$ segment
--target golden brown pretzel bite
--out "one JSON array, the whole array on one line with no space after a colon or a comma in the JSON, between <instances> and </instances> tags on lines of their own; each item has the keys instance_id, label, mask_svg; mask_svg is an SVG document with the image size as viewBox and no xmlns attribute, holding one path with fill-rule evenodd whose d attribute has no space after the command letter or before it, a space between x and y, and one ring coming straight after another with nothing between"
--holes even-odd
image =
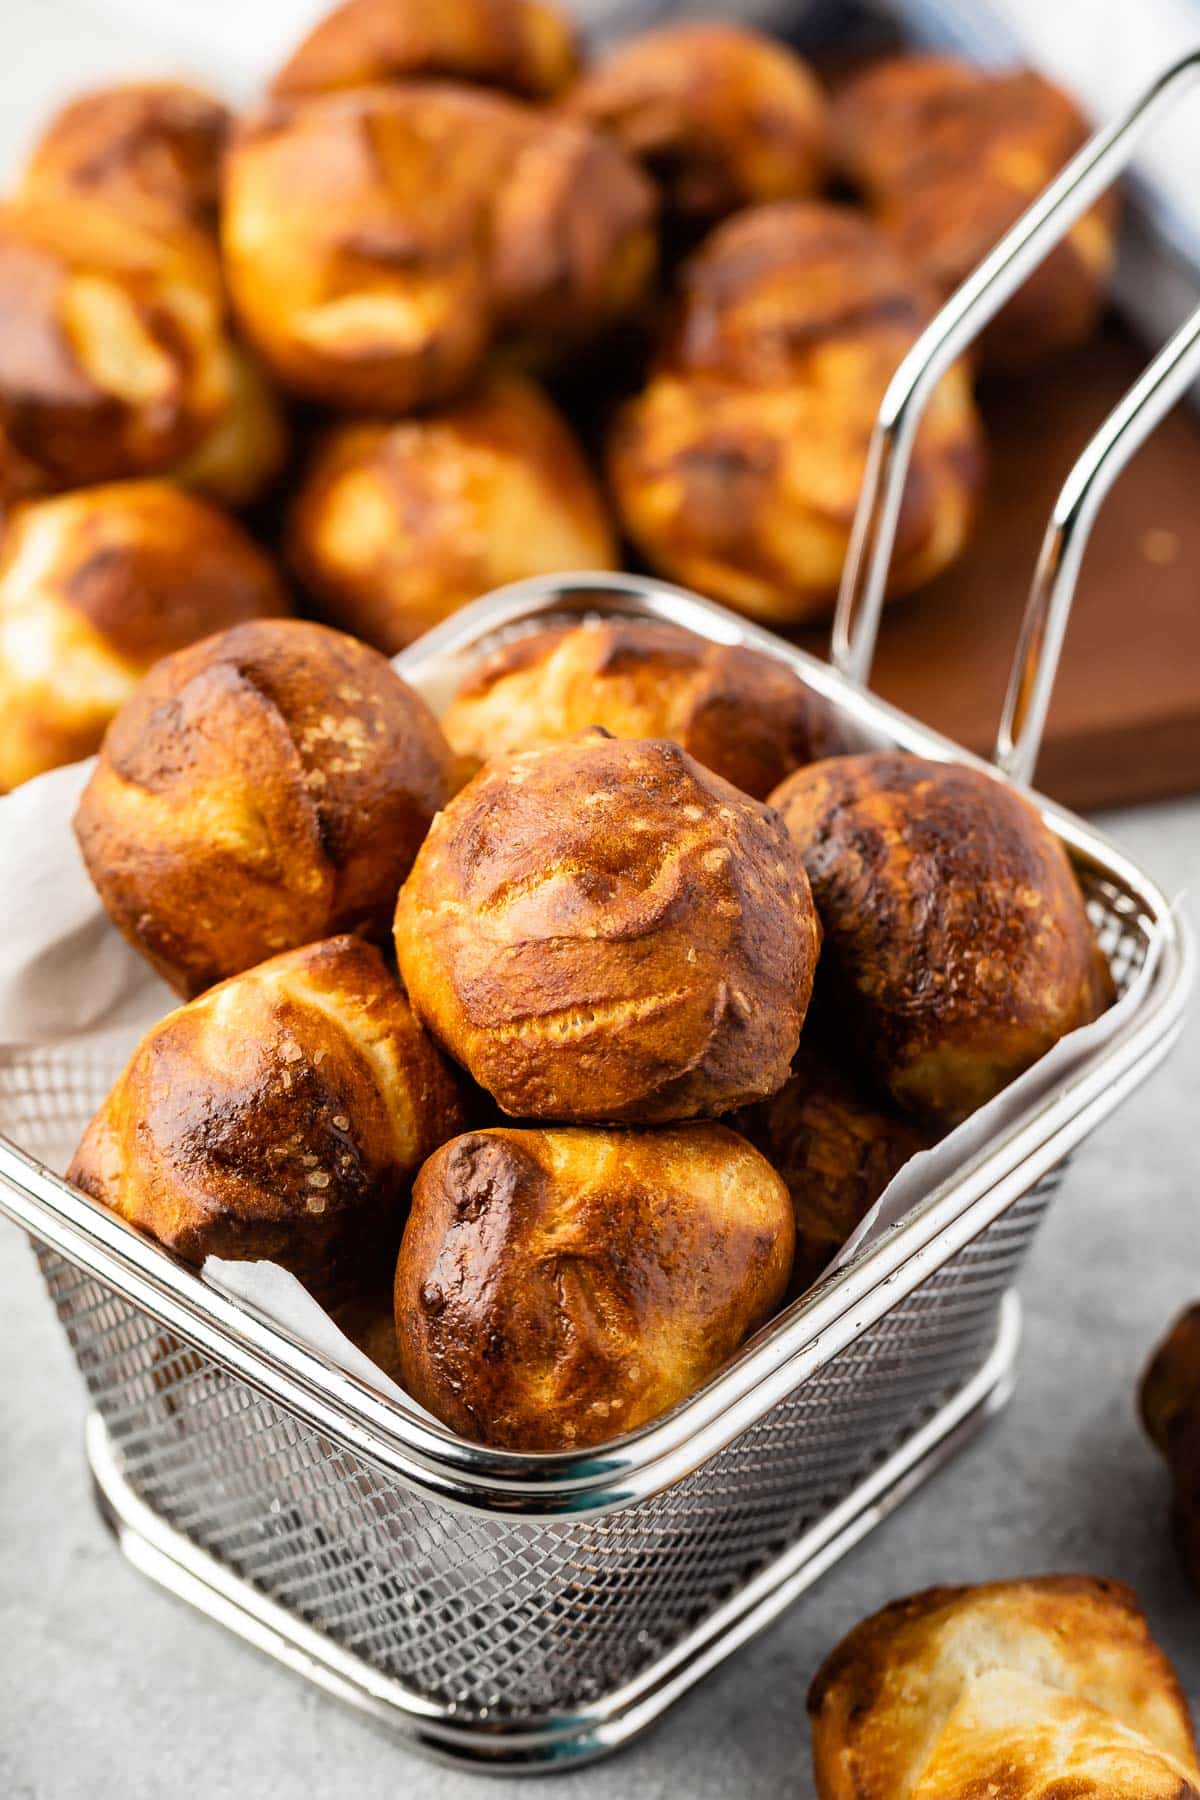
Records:
<instances>
[{"instance_id":1,"label":"golden brown pretzel bite","mask_svg":"<svg viewBox=\"0 0 1200 1800\"><path fill-rule=\"evenodd\" d=\"M1080 888L1064 850L1023 795L979 770L955 763L933 763L898 751L834 758L796 772L772 796L804 861L825 932L825 950L838 990L856 1024L859 1047L898 1102L934 1124L953 1125L986 1102L1071 1030L1096 1018L1113 999L1112 979L1088 921Z\"/></svg>"},{"instance_id":2,"label":"golden brown pretzel bite","mask_svg":"<svg viewBox=\"0 0 1200 1800\"><path fill-rule=\"evenodd\" d=\"M322 1294L378 1278L378 1265L398 1248L411 1179L425 1157L463 1125L454 1076L414 1018L402 990L375 947L344 935L290 951L226 981L163 1019L147 1033L78 1147L68 1178L192 1263L209 1256L279 1262Z\"/></svg>"},{"instance_id":3,"label":"golden brown pretzel bite","mask_svg":"<svg viewBox=\"0 0 1200 1800\"><path fill-rule=\"evenodd\" d=\"M565 742L594 725L620 738L670 738L711 770L761 800L795 767L846 748L826 706L786 665L756 650L718 644L675 626L649 619L610 619L544 629L514 639L487 657L462 687L441 721L455 751L479 764L490 756Z\"/></svg>"},{"instance_id":4,"label":"golden brown pretzel bite","mask_svg":"<svg viewBox=\"0 0 1200 1800\"><path fill-rule=\"evenodd\" d=\"M616 566L616 547L599 490L566 421L533 381L511 374L494 376L464 399L437 412L402 421L366 421L338 424L322 439L291 507L287 537L290 566L325 618L391 655L465 603L510 581L542 573Z\"/></svg>"},{"instance_id":5,"label":"golden brown pretzel bite","mask_svg":"<svg viewBox=\"0 0 1200 1800\"><path fill-rule=\"evenodd\" d=\"M663 188L668 212L686 221L710 222L745 205L815 193L822 183L827 155L826 106L819 86L803 60L782 43L733 22L688 21L645 32L619 44L584 73L565 101L568 111L609 132L645 166Z\"/></svg>"},{"instance_id":6,"label":"golden brown pretzel bite","mask_svg":"<svg viewBox=\"0 0 1200 1800\"><path fill-rule=\"evenodd\" d=\"M987 71L945 56L904 55L878 63L847 86L833 112L833 135L838 166L861 190L900 251L946 295L956 288L1086 139L1089 127L1071 98L1031 70ZM1000 363L1027 363L1083 340L1095 329L1114 258L1116 205L1110 196L1084 215L1011 300L981 340L985 354Z\"/></svg>"},{"instance_id":7,"label":"golden brown pretzel bite","mask_svg":"<svg viewBox=\"0 0 1200 1800\"><path fill-rule=\"evenodd\" d=\"M576 53L569 17L544 0L405 0L345 0L316 23L273 80L272 93L286 97L431 77L497 87L534 100L549 98L565 87L575 73Z\"/></svg>"},{"instance_id":8,"label":"golden brown pretzel bite","mask_svg":"<svg viewBox=\"0 0 1200 1800\"><path fill-rule=\"evenodd\" d=\"M594 732L574 743L493 760L458 794L436 821L398 898L395 932L400 969L415 1009L442 1043L511 1116L588 1121L659 1122L727 1112L782 1085L797 1044L812 985L819 931L802 868L779 818L665 741L616 741Z\"/></svg>"},{"instance_id":9,"label":"golden brown pretzel bite","mask_svg":"<svg viewBox=\"0 0 1200 1800\"><path fill-rule=\"evenodd\" d=\"M786 1189L761 1156L731 1130L705 1124L650 1132L592 1129L487 1130L461 1136L431 1156L418 1177L396 1271L396 1331L404 1384L417 1400L454 1429L485 1444L534 1451L569 1450L615 1437L665 1412L703 1384L777 1308L791 1263L792 1223Z\"/></svg>"},{"instance_id":10,"label":"golden brown pretzel bite","mask_svg":"<svg viewBox=\"0 0 1200 1800\"><path fill-rule=\"evenodd\" d=\"M500 95L449 85L415 83L273 104L239 126L227 162L222 233L230 292L247 334L282 381L317 399L360 410L405 411L442 402L469 384L493 340L517 341L543 358L602 330L638 300L654 264L651 185L612 142L573 121L555 119Z\"/></svg>"},{"instance_id":11,"label":"golden brown pretzel bite","mask_svg":"<svg viewBox=\"0 0 1200 1800\"><path fill-rule=\"evenodd\" d=\"M750 208L716 229L684 267L678 318L646 386L619 411L609 445L609 471L620 515L628 533L656 570L784 627L828 611L836 595L864 473L869 438L886 385L934 310L928 291L869 221L847 209L809 201ZM981 478L981 440L966 373L956 366L933 394L917 443L891 565L891 592L903 593L930 579L957 557L967 535Z\"/></svg>"},{"instance_id":12,"label":"golden brown pretzel bite","mask_svg":"<svg viewBox=\"0 0 1200 1800\"><path fill-rule=\"evenodd\" d=\"M106 726L158 658L242 621L289 611L283 584L268 557L239 526L215 508L163 480L100 485L16 507L5 528L0 555L0 792L57 765L81 759L98 749Z\"/></svg>"},{"instance_id":13,"label":"golden brown pretzel bite","mask_svg":"<svg viewBox=\"0 0 1200 1800\"><path fill-rule=\"evenodd\" d=\"M896 1602L859 1624L832 1653L814 1679L808 1698L817 1789L822 1800L1021 1800L1198 1800L1195 1744L1187 1707L1174 1671L1154 1639L1133 1593L1119 1583L1084 1576L1050 1575L967 1587L936 1588Z\"/></svg>"},{"instance_id":14,"label":"golden brown pretzel bite","mask_svg":"<svg viewBox=\"0 0 1200 1800\"><path fill-rule=\"evenodd\" d=\"M348 930L384 936L398 889L449 786L453 761L432 713L379 654L357 641L307 621L278 620L241 625L160 661L115 718L74 823L90 874L113 921L177 991L188 996L283 949Z\"/></svg>"}]
</instances>

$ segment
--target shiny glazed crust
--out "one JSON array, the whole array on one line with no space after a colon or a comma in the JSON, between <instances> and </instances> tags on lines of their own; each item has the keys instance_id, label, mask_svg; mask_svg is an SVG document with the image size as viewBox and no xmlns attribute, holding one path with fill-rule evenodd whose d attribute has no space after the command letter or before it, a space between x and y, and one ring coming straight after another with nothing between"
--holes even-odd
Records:
<instances>
[{"instance_id":1,"label":"shiny glazed crust","mask_svg":"<svg viewBox=\"0 0 1200 1800\"><path fill-rule=\"evenodd\" d=\"M337 937L279 956L216 987L163 1019L146 1035L82 1140L68 1174L78 1186L194 1264L209 1256L279 1262L321 1293L336 1291L357 1274L378 1277L371 1265L398 1248L410 1181L424 1158L463 1126L455 1078L419 1025L378 950L354 937Z\"/></svg>"},{"instance_id":2,"label":"shiny glazed crust","mask_svg":"<svg viewBox=\"0 0 1200 1800\"><path fill-rule=\"evenodd\" d=\"M980 771L957 764L935 764L897 751L830 759L793 774L773 795L806 866L825 933L825 950L837 988L854 1019L859 1048L899 1103L935 1124L951 1126L983 1104L1073 1029L1097 1017L1113 999L1112 979L1095 941L1075 876L1064 851L1023 796Z\"/></svg>"},{"instance_id":3,"label":"shiny glazed crust","mask_svg":"<svg viewBox=\"0 0 1200 1800\"><path fill-rule=\"evenodd\" d=\"M231 398L230 350L222 328L223 300L215 249L204 233L178 223L169 234L110 198L50 190L31 193L0 208L0 425L15 447L63 483L82 483L161 471L196 446L223 417Z\"/></svg>"},{"instance_id":4,"label":"shiny glazed crust","mask_svg":"<svg viewBox=\"0 0 1200 1800\"><path fill-rule=\"evenodd\" d=\"M939 1588L900 1600L858 1625L832 1653L814 1680L808 1697L817 1788L822 1800L1055 1800L1196 1800L1196 1753L1187 1706L1171 1666L1155 1642L1132 1592L1118 1583L1081 1576L1045 1576L973 1587Z\"/></svg>"},{"instance_id":5,"label":"shiny glazed crust","mask_svg":"<svg viewBox=\"0 0 1200 1800\"><path fill-rule=\"evenodd\" d=\"M796 1232L796 1248L789 1296L798 1296L810 1288L860 1223L904 1164L929 1143L928 1136L886 1109L826 1053L811 1049L804 1041L788 1081L776 1095L738 1114L733 1122L760 1151L785 1181L792 1201Z\"/></svg>"},{"instance_id":6,"label":"shiny glazed crust","mask_svg":"<svg viewBox=\"0 0 1200 1800\"><path fill-rule=\"evenodd\" d=\"M291 508L287 539L289 564L328 622L354 632L390 656L461 606L506 582L555 570L614 568L617 550L599 491L568 423L534 383L515 375L496 375L464 400L445 410L405 421L345 423L333 427L319 446Z\"/></svg>"},{"instance_id":7,"label":"shiny glazed crust","mask_svg":"<svg viewBox=\"0 0 1200 1800\"><path fill-rule=\"evenodd\" d=\"M473 761L567 741L594 725L619 738L670 738L711 770L761 800L795 767L845 749L829 710L785 665L753 649L720 645L673 625L637 619L614 619L535 631L509 642L487 658L462 687L441 721L453 749Z\"/></svg>"},{"instance_id":8,"label":"shiny glazed crust","mask_svg":"<svg viewBox=\"0 0 1200 1800\"><path fill-rule=\"evenodd\" d=\"M707 1124L649 1133L593 1129L488 1130L460 1137L431 1156L418 1177L395 1276L396 1329L404 1384L417 1400L453 1429L479 1442L517 1450L563 1450L608 1440L660 1415L701 1386L778 1307L791 1263L792 1223L786 1189L764 1160L733 1131Z\"/></svg>"},{"instance_id":9,"label":"shiny glazed crust","mask_svg":"<svg viewBox=\"0 0 1200 1800\"><path fill-rule=\"evenodd\" d=\"M863 477L869 438L887 382L933 312L932 295L870 222L846 208L801 201L749 209L716 229L684 267L677 320L645 388L619 411L609 443L609 472L622 523L654 568L753 615L784 626L826 613L835 597ZM891 565L891 592L905 592L932 578L956 558L966 539L982 477L981 437L966 372L956 365L931 397L916 446Z\"/></svg>"},{"instance_id":10,"label":"shiny glazed crust","mask_svg":"<svg viewBox=\"0 0 1200 1800\"><path fill-rule=\"evenodd\" d=\"M819 86L804 61L779 42L733 23L672 24L620 43L584 74L565 100L568 110L612 134L659 181L669 211L685 220L712 221L745 205L814 193L822 185L827 155L826 106Z\"/></svg>"},{"instance_id":11,"label":"shiny glazed crust","mask_svg":"<svg viewBox=\"0 0 1200 1800\"><path fill-rule=\"evenodd\" d=\"M187 996L283 950L348 929L383 937L400 884L448 787L450 756L435 719L422 700L368 647L314 623L268 620L236 627L159 662L114 720L74 823L88 870L113 921L175 989Z\"/></svg>"},{"instance_id":12,"label":"shiny glazed crust","mask_svg":"<svg viewBox=\"0 0 1200 1800\"><path fill-rule=\"evenodd\" d=\"M989 72L944 56L902 56L873 65L843 92L832 114L835 156L842 173L862 190L897 247L947 295L956 288L1087 138L1088 124L1068 95L1031 71ZM1011 301L981 340L986 357L1000 363L1029 363L1084 340L1096 326L1114 258L1116 203L1108 196L1081 219Z\"/></svg>"},{"instance_id":13,"label":"shiny glazed crust","mask_svg":"<svg viewBox=\"0 0 1200 1800\"><path fill-rule=\"evenodd\" d=\"M806 879L780 819L665 741L616 741L596 732L571 744L499 759L487 764L436 819L396 905L396 945L401 972L415 1009L438 1039L511 1116L578 1121L662 1122L726 1112L783 1085L813 986L819 932Z\"/></svg>"},{"instance_id":14,"label":"shiny glazed crust","mask_svg":"<svg viewBox=\"0 0 1200 1800\"><path fill-rule=\"evenodd\" d=\"M1144 1375L1140 1393L1140 1414L1150 1436L1167 1461L1173 1478L1172 1525L1180 1556L1192 1579L1200 1586L1200 1303L1185 1310L1157 1350Z\"/></svg>"},{"instance_id":15,"label":"shiny glazed crust","mask_svg":"<svg viewBox=\"0 0 1200 1800\"><path fill-rule=\"evenodd\" d=\"M0 559L0 792L51 767L83 758L98 749L105 727L154 661L214 632L253 618L282 614L290 610L281 580L268 558L240 527L215 508L162 480L99 486L17 507L6 526Z\"/></svg>"},{"instance_id":16,"label":"shiny glazed crust","mask_svg":"<svg viewBox=\"0 0 1200 1800\"><path fill-rule=\"evenodd\" d=\"M282 381L313 398L361 410L405 411L446 401L469 384L493 340L535 340L539 354L586 340L637 301L654 265L653 189L615 145L589 129L482 90L415 82L408 87L364 89L301 101L276 101L240 125L227 160L222 235L230 293L247 334Z\"/></svg>"},{"instance_id":17,"label":"shiny glazed crust","mask_svg":"<svg viewBox=\"0 0 1200 1800\"><path fill-rule=\"evenodd\" d=\"M216 98L196 88L171 81L111 85L81 94L56 113L34 147L23 177L25 190L73 190L85 196L101 196L124 208L150 207L167 222L180 221L209 228L215 226L219 195L221 157L231 121L229 110Z\"/></svg>"},{"instance_id":18,"label":"shiny glazed crust","mask_svg":"<svg viewBox=\"0 0 1200 1800\"><path fill-rule=\"evenodd\" d=\"M566 86L576 71L576 51L569 18L546 0L386 0L346 0L315 24L272 81L272 93L285 97L430 77L497 87L534 100L550 98Z\"/></svg>"}]
</instances>

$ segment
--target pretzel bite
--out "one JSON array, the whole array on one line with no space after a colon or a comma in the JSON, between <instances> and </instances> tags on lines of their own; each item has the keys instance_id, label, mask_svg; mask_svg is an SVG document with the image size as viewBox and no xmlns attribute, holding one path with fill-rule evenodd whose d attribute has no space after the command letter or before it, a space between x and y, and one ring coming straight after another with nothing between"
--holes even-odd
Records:
<instances>
[{"instance_id":1,"label":"pretzel bite","mask_svg":"<svg viewBox=\"0 0 1200 1800\"><path fill-rule=\"evenodd\" d=\"M377 948L344 935L288 952L230 979L167 1016L148 1032L85 1134L67 1178L191 1263L209 1256L278 1262L320 1293L333 1291L397 1253L411 1180L423 1160L464 1123L454 1077L416 1020Z\"/></svg>"},{"instance_id":2,"label":"pretzel bite","mask_svg":"<svg viewBox=\"0 0 1200 1800\"><path fill-rule=\"evenodd\" d=\"M366 421L335 426L320 445L291 509L287 546L291 566L326 618L392 655L462 605L507 582L545 572L615 567L616 548L599 491L567 423L535 384L516 375L494 376L468 398L443 411L399 422Z\"/></svg>"},{"instance_id":3,"label":"pretzel bite","mask_svg":"<svg viewBox=\"0 0 1200 1800\"><path fill-rule=\"evenodd\" d=\"M15 448L67 485L160 471L192 449L218 423L230 403L232 375L223 327L221 286L214 249L201 233L181 228L167 235L105 199L66 192L40 192L0 207L0 426Z\"/></svg>"},{"instance_id":4,"label":"pretzel bite","mask_svg":"<svg viewBox=\"0 0 1200 1800\"><path fill-rule=\"evenodd\" d=\"M814 1679L808 1699L819 1800L961 1800L992 1795L1008 1800L1065 1800L1068 1795L1104 1800L1198 1800L1200 1780L1187 1705L1174 1671L1154 1639L1133 1593L1120 1583L1083 1576L1051 1575L968 1587L939 1587L896 1602L859 1624L832 1653Z\"/></svg>"},{"instance_id":5,"label":"pretzel bite","mask_svg":"<svg viewBox=\"0 0 1200 1800\"><path fill-rule=\"evenodd\" d=\"M249 338L283 382L316 399L360 410L401 412L445 401L469 384L492 341L536 338L538 353L587 340L638 300L653 265L653 190L614 144L572 122L555 120L507 98L466 88L415 83L408 87L363 89L300 101L278 101L240 126L227 161L222 231L230 293Z\"/></svg>"},{"instance_id":6,"label":"pretzel bite","mask_svg":"<svg viewBox=\"0 0 1200 1800\"><path fill-rule=\"evenodd\" d=\"M27 503L12 513L0 549L0 792L55 766L90 755L98 748L106 726L156 659L241 621L288 612L287 598L271 561L241 529L217 509L164 481L144 481L101 486Z\"/></svg>"},{"instance_id":7,"label":"pretzel bite","mask_svg":"<svg viewBox=\"0 0 1200 1800\"><path fill-rule=\"evenodd\" d=\"M614 1438L662 1414L700 1387L776 1309L784 1292L792 1256L792 1220L786 1189L767 1163L737 1134L719 1125L703 1124L651 1132L593 1129L498 1129L469 1133L440 1148L420 1171L395 1273L396 1332L404 1384L413 1397L458 1433L488 1445L527 1451L566 1450Z\"/></svg>"},{"instance_id":8,"label":"pretzel bite","mask_svg":"<svg viewBox=\"0 0 1200 1800\"><path fill-rule=\"evenodd\" d=\"M808 1290L854 1232L904 1164L930 1141L910 1123L886 1109L826 1053L811 1049L803 1042L789 1079L779 1093L739 1114L734 1123L765 1156L786 1183L793 1205L796 1247L789 1298Z\"/></svg>"},{"instance_id":9,"label":"pretzel bite","mask_svg":"<svg viewBox=\"0 0 1200 1800\"><path fill-rule=\"evenodd\" d=\"M1089 126L1067 94L1030 70L987 71L944 56L904 55L875 64L846 87L833 113L833 140L840 171L861 190L900 251L946 295L954 290L1085 141ZM1116 207L1110 196L1087 213L1021 288L981 339L985 357L1000 364L1029 363L1084 340L1093 331L1103 304L1114 258Z\"/></svg>"},{"instance_id":10,"label":"pretzel bite","mask_svg":"<svg viewBox=\"0 0 1200 1800\"><path fill-rule=\"evenodd\" d=\"M219 195L220 163L231 120L228 110L218 99L196 88L177 82L144 82L106 86L79 95L58 112L37 141L25 170L25 191L76 192L84 196L101 196L119 209L148 207L166 221L215 228Z\"/></svg>"},{"instance_id":11,"label":"pretzel bite","mask_svg":"<svg viewBox=\"0 0 1200 1800\"><path fill-rule=\"evenodd\" d=\"M711 222L745 205L816 193L824 176L827 151L826 107L820 88L804 61L783 44L732 22L686 22L641 34L621 43L583 74L564 102L572 113L613 134L630 154L641 161L662 187L668 212L687 223Z\"/></svg>"},{"instance_id":12,"label":"pretzel bite","mask_svg":"<svg viewBox=\"0 0 1200 1800\"><path fill-rule=\"evenodd\" d=\"M715 230L684 267L678 319L643 390L619 410L609 444L609 472L622 523L655 569L777 625L789 626L828 611L836 596L878 406L891 376L933 312L930 295L872 224L848 209L812 202L783 202L742 212ZM952 563L965 543L982 475L980 430L965 369L955 366L934 392L917 440L891 567L891 593L909 592Z\"/></svg>"},{"instance_id":13,"label":"pretzel bite","mask_svg":"<svg viewBox=\"0 0 1200 1800\"><path fill-rule=\"evenodd\" d=\"M493 760L458 794L436 821L398 898L395 932L401 974L418 1016L510 1116L561 1120L659 1122L721 1113L776 1090L785 1081L811 992L819 932L802 866L778 817L664 741L617 741L598 731L569 744Z\"/></svg>"},{"instance_id":14,"label":"pretzel bite","mask_svg":"<svg viewBox=\"0 0 1200 1800\"><path fill-rule=\"evenodd\" d=\"M1182 1314L1154 1355L1144 1375L1140 1393L1140 1412L1147 1432L1168 1463L1173 1479L1172 1526L1181 1557L1192 1579L1200 1585L1200 1305L1193 1305Z\"/></svg>"},{"instance_id":15,"label":"pretzel bite","mask_svg":"<svg viewBox=\"0 0 1200 1800\"><path fill-rule=\"evenodd\" d=\"M115 718L76 815L75 828L90 875L113 922L177 991L189 996L284 949L349 930L383 936L399 886L448 787L451 759L433 714L375 650L314 623L274 619L237 626L160 661Z\"/></svg>"},{"instance_id":16,"label":"pretzel bite","mask_svg":"<svg viewBox=\"0 0 1200 1800\"><path fill-rule=\"evenodd\" d=\"M170 471L173 478L229 508L244 509L259 501L276 484L287 462L290 445L289 433L279 396L256 359L240 345L229 344L230 395L226 411L199 445Z\"/></svg>"},{"instance_id":17,"label":"pretzel bite","mask_svg":"<svg viewBox=\"0 0 1200 1800\"><path fill-rule=\"evenodd\" d=\"M271 90L276 96L287 97L432 77L499 88L533 100L548 99L566 87L576 71L576 50L570 21L558 7L539 0L424 0L346 0L318 21L274 78Z\"/></svg>"},{"instance_id":18,"label":"pretzel bite","mask_svg":"<svg viewBox=\"0 0 1200 1800\"><path fill-rule=\"evenodd\" d=\"M761 800L795 767L846 748L824 702L781 662L756 650L722 645L672 625L649 620L616 618L536 631L508 642L488 657L463 686L442 719L443 731L458 754L479 764L490 756L566 742L591 726L600 726L617 738L670 738L711 770Z\"/></svg>"},{"instance_id":19,"label":"pretzel bite","mask_svg":"<svg viewBox=\"0 0 1200 1800\"><path fill-rule=\"evenodd\" d=\"M830 759L796 772L772 795L806 867L825 933L825 955L863 1053L897 1101L933 1125L952 1126L983 1104L1048 1051L1064 1034L1096 1018L1113 1000L1113 982L1089 924L1079 886L1065 852L1024 796L977 769L928 761L896 751Z\"/></svg>"}]
</instances>

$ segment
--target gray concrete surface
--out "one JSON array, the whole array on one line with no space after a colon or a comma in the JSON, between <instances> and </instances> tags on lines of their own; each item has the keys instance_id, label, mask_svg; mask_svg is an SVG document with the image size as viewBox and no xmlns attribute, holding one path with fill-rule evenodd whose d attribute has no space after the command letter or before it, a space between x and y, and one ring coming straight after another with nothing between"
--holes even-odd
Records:
<instances>
[{"instance_id":1,"label":"gray concrete surface","mask_svg":"<svg viewBox=\"0 0 1200 1800\"><path fill-rule=\"evenodd\" d=\"M1023 1280L1026 1333L1018 1394L1003 1417L788 1615L684 1700L651 1734L610 1762L537 1783L544 1800L811 1796L803 1692L820 1657L856 1619L898 1593L931 1583L1075 1568L1107 1573L1134 1583L1193 1700L1200 1700L1200 1599L1182 1579L1165 1535L1166 1476L1135 1422L1133 1391L1147 1352L1179 1308L1200 1292L1196 1117L1200 1080L1200 1023L1195 1016L1174 1058L1079 1152ZM311 1800L352 1793L359 1800L392 1800L398 1794L457 1800L503 1791L494 1782L428 1766L152 1588L117 1555L90 1507L80 1448L82 1393L23 1241L0 1228L0 1793L8 1800L156 1800L170 1794L209 1800ZM1200 801L1117 816L1105 823L1171 893L1200 888Z\"/></svg>"}]
</instances>

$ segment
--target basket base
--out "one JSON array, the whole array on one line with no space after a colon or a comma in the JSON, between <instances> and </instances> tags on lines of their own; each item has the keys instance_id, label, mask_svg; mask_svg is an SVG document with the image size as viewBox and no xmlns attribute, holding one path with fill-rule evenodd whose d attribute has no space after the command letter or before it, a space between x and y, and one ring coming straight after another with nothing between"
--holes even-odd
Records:
<instances>
[{"instance_id":1,"label":"basket base","mask_svg":"<svg viewBox=\"0 0 1200 1800\"><path fill-rule=\"evenodd\" d=\"M1012 1291L1003 1298L994 1348L975 1376L844 1501L640 1677L598 1702L570 1715L525 1722L468 1722L380 1673L279 1607L159 1518L127 1485L99 1414L88 1415L86 1450L98 1509L127 1559L157 1584L400 1737L409 1747L444 1763L499 1773L557 1772L614 1751L644 1729L706 1673L773 1620L947 1461L1007 1401L1013 1391L1020 1332L1020 1304Z\"/></svg>"}]
</instances>

